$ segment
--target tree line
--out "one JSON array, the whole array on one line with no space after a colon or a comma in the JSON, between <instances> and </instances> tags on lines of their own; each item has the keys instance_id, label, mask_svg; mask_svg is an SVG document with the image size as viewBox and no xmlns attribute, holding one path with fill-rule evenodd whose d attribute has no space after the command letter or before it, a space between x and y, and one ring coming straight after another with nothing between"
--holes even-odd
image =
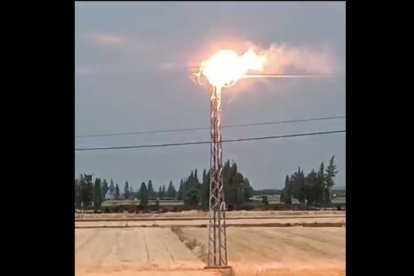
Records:
<instances>
[{"instance_id":1,"label":"tree line","mask_svg":"<svg viewBox=\"0 0 414 276\"><path fill-rule=\"evenodd\" d=\"M327 167L325 169L323 161L318 170L312 170L305 176L304 172L299 166L298 170L291 175L287 175L285 179L285 185L281 192L280 200L286 204L292 204L292 200L294 199L298 200L301 204L305 204L308 206L324 207L331 203L331 188L335 184L334 180L337 173L336 166L334 163L334 156L332 156Z\"/></svg>"},{"instance_id":2,"label":"tree line","mask_svg":"<svg viewBox=\"0 0 414 276\"><path fill-rule=\"evenodd\" d=\"M210 187L210 171L204 169L201 178L201 183L199 180L197 170L192 171L188 177L181 180L178 192L177 193L177 200L184 200L184 205L187 206L204 209L208 209L209 205ZM249 200L253 193L253 189L250 185L249 180L240 173L235 162L231 163L229 160L225 162L222 170L223 178L225 202L231 208L240 206Z\"/></svg>"},{"instance_id":3,"label":"tree line","mask_svg":"<svg viewBox=\"0 0 414 276\"><path fill-rule=\"evenodd\" d=\"M158 192L155 192L151 180L147 183L143 182L137 192L134 192L131 186L126 182L121 192L120 184L114 184L113 180L110 180L109 185L106 179L96 178L93 183L91 176L85 175L80 175L80 177L75 179L75 207L78 209L100 209L103 201L107 198L119 200L122 199L136 199L140 200L140 205L144 206L148 205L149 200L183 200L185 206L195 208L208 209L209 203L209 194L210 172L204 169L200 181L197 169L191 171L189 176L180 180L178 192L171 180L166 189L165 185L160 186ZM227 205L231 207L236 207L242 205L249 200L253 193L253 189L250 185L249 180L238 171L237 164L226 161L223 167L223 176L225 199Z\"/></svg>"},{"instance_id":4,"label":"tree line","mask_svg":"<svg viewBox=\"0 0 414 276\"><path fill-rule=\"evenodd\" d=\"M177 192L171 180L166 191L165 185L159 187L158 193L154 191L151 180L148 181L148 185L143 181L140 188L137 192L134 192L133 187L129 185L128 180L121 189L119 184L115 184L111 178L109 186L106 179L96 178L93 183L92 178L90 175L81 174L79 178L75 178L75 207L78 209L100 209L102 203L105 199L126 200L130 200L139 199L142 205L148 205L148 200L169 199L175 199Z\"/></svg>"},{"instance_id":5,"label":"tree line","mask_svg":"<svg viewBox=\"0 0 414 276\"><path fill-rule=\"evenodd\" d=\"M108 183L106 179L97 178L92 183L92 177L87 175L80 175L80 177L75 179L75 207L78 209L101 209L102 202L106 199L113 199L117 200L126 199L132 200L136 199L140 201L140 206L147 206L150 200L155 200L157 206L159 200L182 200L185 207L199 209L207 210L209 206L210 180L210 174L209 170L204 169L200 179L199 178L197 169L190 171L189 176L180 180L178 192L171 180L166 189L165 184L159 187L158 192L155 191L151 180L146 183L144 181L136 193L127 181L122 188L119 184L114 184L112 179ZM318 170L313 170L305 176L304 171L299 167L297 171L290 175L286 176L284 187L281 192L280 201L287 205L291 205L294 198L309 207L314 206L323 207L331 204L331 188L335 184L334 179L338 172L334 163L334 157L333 155L325 169L323 161ZM254 191L248 179L238 169L237 164L228 160L224 164L222 172L223 176L225 200L228 209L241 208L246 204L253 195ZM267 196L264 196L262 204L268 205Z\"/></svg>"}]
</instances>

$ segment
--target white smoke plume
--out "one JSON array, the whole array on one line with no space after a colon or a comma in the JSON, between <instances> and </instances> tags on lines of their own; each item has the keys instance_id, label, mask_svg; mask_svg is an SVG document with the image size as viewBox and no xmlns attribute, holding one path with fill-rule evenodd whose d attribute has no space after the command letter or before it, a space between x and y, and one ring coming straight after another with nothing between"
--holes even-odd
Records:
<instances>
[{"instance_id":1,"label":"white smoke plume","mask_svg":"<svg viewBox=\"0 0 414 276\"><path fill-rule=\"evenodd\" d=\"M261 49L252 43L248 42L249 47L252 47L258 55L264 55L266 58L266 62L264 68L264 73L285 74L332 74L336 72L336 65L335 56L329 48L325 47L320 49L303 46L288 46L280 44L273 44L266 50Z\"/></svg>"}]
</instances>

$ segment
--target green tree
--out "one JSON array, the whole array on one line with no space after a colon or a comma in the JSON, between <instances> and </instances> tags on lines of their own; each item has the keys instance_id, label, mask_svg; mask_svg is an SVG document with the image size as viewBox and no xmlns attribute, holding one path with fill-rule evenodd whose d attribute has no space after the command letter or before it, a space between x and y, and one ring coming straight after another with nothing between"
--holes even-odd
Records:
<instances>
[{"instance_id":1,"label":"green tree","mask_svg":"<svg viewBox=\"0 0 414 276\"><path fill-rule=\"evenodd\" d=\"M285 185L283 189L282 190L281 194L280 201L285 203L286 204L292 204L292 198L291 187L291 183L289 177L289 175L287 175L285 179Z\"/></svg>"},{"instance_id":2,"label":"green tree","mask_svg":"<svg viewBox=\"0 0 414 276\"><path fill-rule=\"evenodd\" d=\"M81 199L81 185L79 180L77 179L75 179L75 206L77 209L81 209L82 202Z\"/></svg>"},{"instance_id":3,"label":"green tree","mask_svg":"<svg viewBox=\"0 0 414 276\"><path fill-rule=\"evenodd\" d=\"M199 183L197 172L197 169L195 169L194 172L194 180L195 180Z\"/></svg>"},{"instance_id":4,"label":"green tree","mask_svg":"<svg viewBox=\"0 0 414 276\"><path fill-rule=\"evenodd\" d=\"M124 197L125 199L129 199L130 195L130 191L128 182L126 181L125 185L124 186Z\"/></svg>"},{"instance_id":5,"label":"green tree","mask_svg":"<svg viewBox=\"0 0 414 276\"><path fill-rule=\"evenodd\" d=\"M253 194L253 189L250 184L247 178L243 176L240 172L238 172L237 164L235 163L230 164L229 159L224 163L223 170L223 178L224 190L226 202L229 206L240 206L247 202Z\"/></svg>"},{"instance_id":6,"label":"green tree","mask_svg":"<svg viewBox=\"0 0 414 276\"><path fill-rule=\"evenodd\" d=\"M200 199L200 190L195 186L191 186L190 188L185 191L184 198L184 205L193 207L197 207L199 205Z\"/></svg>"},{"instance_id":7,"label":"green tree","mask_svg":"<svg viewBox=\"0 0 414 276\"><path fill-rule=\"evenodd\" d=\"M167 196L166 195L165 185L163 185L162 188L162 196L163 198Z\"/></svg>"},{"instance_id":8,"label":"green tree","mask_svg":"<svg viewBox=\"0 0 414 276\"><path fill-rule=\"evenodd\" d=\"M262 198L262 202L264 205L268 205L269 204L268 199L268 197L267 196L263 196Z\"/></svg>"},{"instance_id":9,"label":"green tree","mask_svg":"<svg viewBox=\"0 0 414 276\"><path fill-rule=\"evenodd\" d=\"M248 178L245 177L244 180L245 185L244 194L244 202L248 202L253 195L253 193L254 191L252 186L251 186L249 181Z\"/></svg>"},{"instance_id":10,"label":"green tree","mask_svg":"<svg viewBox=\"0 0 414 276\"><path fill-rule=\"evenodd\" d=\"M229 195L230 203L239 206L243 204L245 199L244 196L245 185L243 176L240 172L236 172L235 176L234 174L233 176L228 184L229 186L230 184Z\"/></svg>"},{"instance_id":11,"label":"green tree","mask_svg":"<svg viewBox=\"0 0 414 276\"><path fill-rule=\"evenodd\" d=\"M201 204L203 209L205 210L209 208L209 203L210 185L210 173L205 170L204 169L202 177L201 190Z\"/></svg>"},{"instance_id":12,"label":"green tree","mask_svg":"<svg viewBox=\"0 0 414 276\"><path fill-rule=\"evenodd\" d=\"M94 209L96 210L100 210L103 199L102 201L102 195L101 182L100 178L96 178L95 180L94 187L94 191L93 195L94 199Z\"/></svg>"},{"instance_id":13,"label":"green tree","mask_svg":"<svg viewBox=\"0 0 414 276\"><path fill-rule=\"evenodd\" d=\"M107 183L106 179L104 179L102 185L102 199L104 200L107 193L109 189L108 183Z\"/></svg>"},{"instance_id":14,"label":"green tree","mask_svg":"<svg viewBox=\"0 0 414 276\"><path fill-rule=\"evenodd\" d=\"M81 200L83 209L88 209L91 207L93 199L93 184L89 177L84 176L86 175L81 175L80 186L81 184L81 192L80 190L81 196Z\"/></svg>"},{"instance_id":15,"label":"green tree","mask_svg":"<svg viewBox=\"0 0 414 276\"><path fill-rule=\"evenodd\" d=\"M142 182L141 187L139 191L139 195L140 203L141 206L147 206L148 204L149 199L149 195L147 187L145 183L146 182Z\"/></svg>"},{"instance_id":16,"label":"green tree","mask_svg":"<svg viewBox=\"0 0 414 276\"><path fill-rule=\"evenodd\" d=\"M195 207L199 206L201 201L201 186L197 176L197 169L193 172L192 170L189 177L181 181L180 186L180 187L177 198L182 198L184 201L184 205L188 206Z\"/></svg>"},{"instance_id":17,"label":"green tree","mask_svg":"<svg viewBox=\"0 0 414 276\"><path fill-rule=\"evenodd\" d=\"M297 172L293 173L290 178L290 182L289 186L291 187L291 193L293 197L297 199L300 203L305 203L306 198L305 187L305 178L303 170L299 169L301 168L299 167Z\"/></svg>"},{"instance_id":18,"label":"green tree","mask_svg":"<svg viewBox=\"0 0 414 276\"><path fill-rule=\"evenodd\" d=\"M154 190L153 189L152 181L150 180L148 180L148 187L147 185L148 190L148 194L150 199L154 199L156 196L156 194Z\"/></svg>"},{"instance_id":19,"label":"green tree","mask_svg":"<svg viewBox=\"0 0 414 276\"><path fill-rule=\"evenodd\" d=\"M305 192L305 201L307 204L307 206L312 206L318 201L319 193L320 195L320 190L318 184L318 179L317 174L314 169L306 176L305 180L305 184L304 188Z\"/></svg>"},{"instance_id":20,"label":"green tree","mask_svg":"<svg viewBox=\"0 0 414 276\"><path fill-rule=\"evenodd\" d=\"M169 185L167 189L167 196L170 198L174 198L175 200L176 194L176 190L171 180L170 179Z\"/></svg>"},{"instance_id":21,"label":"green tree","mask_svg":"<svg viewBox=\"0 0 414 276\"><path fill-rule=\"evenodd\" d=\"M327 190L326 179L325 174L324 163L322 162L319 169L317 177L318 179L318 186L320 190L320 196L319 201L320 205L326 207L327 202L328 204L327 197L328 192Z\"/></svg>"},{"instance_id":22,"label":"green tree","mask_svg":"<svg viewBox=\"0 0 414 276\"><path fill-rule=\"evenodd\" d=\"M327 190L326 201L330 203L331 201L331 189L335 184L335 180L334 182L335 177L338 172L336 169L337 168L335 164L334 163L334 155L333 155L330 160L329 164L327 167L325 171L325 178Z\"/></svg>"},{"instance_id":23,"label":"green tree","mask_svg":"<svg viewBox=\"0 0 414 276\"><path fill-rule=\"evenodd\" d=\"M323 161L317 171L313 170L305 177L303 172L300 168L289 177L288 175L285 180L285 186L282 191L280 200L286 203L293 198L297 199L301 203L307 203L308 206L318 206L327 205L330 201L331 187L335 184L334 179L338 172L334 163L334 155L332 157L326 170Z\"/></svg>"},{"instance_id":24,"label":"green tree","mask_svg":"<svg viewBox=\"0 0 414 276\"><path fill-rule=\"evenodd\" d=\"M115 192L115 186L113 181L111 178L110 182L109 191L111 196L114 196Z\"/></svg>"},{"instance_id":25,"label":"green tree","mask_svg":"<svg viewBox=\"0 0 414 276\"><path fill-rule=\"evenodd\" d=\"M118 200L120 196L120 190L118 184L116 184L115 189L115 199Z\"/></svg>"},{"instance_id":26,"label":"green tree","mask_svg":"<svg viewBox=\"0 0 414 276\"><path fill-rule=\"evenodd\" d=\"M177 193L177 200L183 200L183 196L184 190L183 180L180 180L180 184L179 189Z\"/></svg>"},{"instance_id":27,"label":"green tree","mask_svg":"<svg viewBox=\"0 0 414 276\"><path fill-rule=\"evenodd\" d=\"M207 209L209 204L210 180L210 172L204 170L201 178L202 182L198 178L198 172L196 168L195 170L191 170L190 174L187 178L181 179L178 191L176 195L177 200L184 200L184 204L187 206L196 207L200 206L204 209ZM226 203L234 205L241 205L250 200L250 198L253 194L253 189L250 184L248 179L239 172L238 171L236 162L231 164L228 159L224 164L222 169L222 173ZM165 194L165 186L159 190L159 194L161 195ZM169 193L167 188L167 190L167 196Z\"/></svg>"}]
</instances>

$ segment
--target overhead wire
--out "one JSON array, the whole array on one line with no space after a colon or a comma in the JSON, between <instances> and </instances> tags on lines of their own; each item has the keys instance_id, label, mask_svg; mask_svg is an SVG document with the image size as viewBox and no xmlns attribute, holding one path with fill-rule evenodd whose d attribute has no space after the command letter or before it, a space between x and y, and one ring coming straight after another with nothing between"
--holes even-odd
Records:
<instances>
[{"instance_id":1,"label":"overhead wire","mask_svg":"<svg viewBox=\"0 0 414 276\"><path fill-rule=\"evenodd\" d=\"M105 150L112 150L129 149L152 148L163 147L182 146L191 145L210 144L210 141L195 141L191 142L173 143L156 144L138 145L120 146L100 147L78 148L74 151L84 151ZM223 143L229 143L250 141L259 140L278 139L292 137L310 136L319 135L333 134L338 133L345 133L347 130L335 130L333 131L316 132L306 133L302 133L282 135L265 136L257 137L243 138L231 139L227 139L220 141Z\"/></svg>"},{"instance_id":2,"label":"overhead wire","mask_svg":"<svg viewBox=\"0 0 414 276\"><path fill-rule=\"evenodd\" d=\"M78 135L74 137L78 138L104 137L117 136L138 135L151 134L162 133L185 132L191 131L206 130L211 128L209 127L196 127L192 128L166 129L151 130L139 131L126 132L110 133L94 134L82 135ZM248 123L227 125L222 126L222 128L232 128L253 126L268 125L272 125L292 123L328 120L346 118L346 116L332 116L328 117L322 117L302 119L289 120L279 121L272 121L264 122Z\"/></svg>"}]
</instances>

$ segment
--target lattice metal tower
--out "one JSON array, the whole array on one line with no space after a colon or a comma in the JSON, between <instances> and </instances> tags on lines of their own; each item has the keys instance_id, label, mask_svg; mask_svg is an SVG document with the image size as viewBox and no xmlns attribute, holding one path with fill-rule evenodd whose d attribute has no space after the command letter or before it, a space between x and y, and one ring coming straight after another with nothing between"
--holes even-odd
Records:
<instances>
[{"instance_id":1,"label":"lattice metal tower","mask_svg":"<svg viewBox=\"0 0 414 276\"><path fill-rule=\"evenodd\" d=\"M211 101L211 131L210 154L210 191L209 202L208 247L208 267L227 267L227 262L226 228L225 215L225 211L226 207L224 197L223 172L221 132L221 87L212 86Z\"/></svg>"}]
</instances>

